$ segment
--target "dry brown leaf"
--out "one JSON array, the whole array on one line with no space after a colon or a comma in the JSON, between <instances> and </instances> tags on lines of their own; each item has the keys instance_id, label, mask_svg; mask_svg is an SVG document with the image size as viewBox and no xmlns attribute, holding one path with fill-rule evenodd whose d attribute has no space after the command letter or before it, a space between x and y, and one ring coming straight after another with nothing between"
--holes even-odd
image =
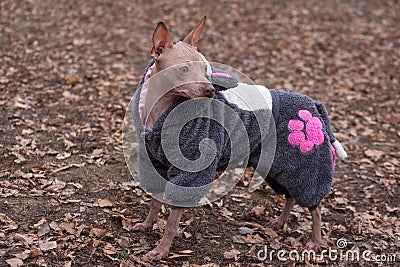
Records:
<instances>
[{"instance_id":1,"label":"dry brown leaf","mask_svg":"<svg viewBox=\"0 0 400 267\"><path fill-rule=\"evenodd\" d=\"M55 179L50 186L49 185L46 189L50 191L57 192L65 188L67 184L65 184L67 183L57 179Z\"/></svg>"},{"instance_id":2,"label":"dry brown leaf","mask_svg":"<svg viewBox=\"0 0 400 267\"><path fill-rule=\"evenodd\" d=\"M69 164L65 166L60 167L52 171L52 175L53 174L66 170L67 170L71 168L75 167L79 168L84 166L86 164L82 163L84 164L71 163L73 164Z\"/></svg>"},{"instance_id":3,"label":"dry brown leaf","mask_svg":"<svg viewBox=\"0 0 400 267\"><path fill-rule=\"evenodd\" d=\"M101 241L96 239L93 239L93 242L92 247L97 248L101 243Z\"/></svg>"},{"instance_id":4,"label":"dry brown leaf","mask_svg":"<svg viewBox=\"0 0 400 267\"><path fill-rule=\"evenodd\" d=\"M251 244L259 244L264 242L264 239L259 236L258 234L252 235L253 234L248 234L246 237L246 243Z\"/></svg>"},{"instance_id":5,"label":"dry brown leaf","mask_svg":"<svg viewBox=\"0 0 400 267\"><path fill-rule=\"evenodd\" d=\"M365 155L370 158L376 161L376 160L380 160L378 159L382 158L385 153L385 152L380 150L374 149L368 149L364 151Z\"/></svg>"},{"instance_id":6,"label":"dry brown leaf","mask_svg":"<svg viewBox=\"0 0 400 267\"><path fill-rule=\"evenodd\" d=\"M122 237L117 240L117 241L119 245L123 248L128 248L130 245L130 239L127 237Z\"/></svg>"},{"instance_id":7,"label":"dry brown leaf","mask_svg":"<svg viewBox=\"0 0 400 267\"><path fill-rule=\"evenodd\" d=\"M14 220L13 220L6 215L2 213L0 213L0 229L2 229L4 231L10 231L18 229L18 224L15 223Z\"/></svg>"},{"instance_id":8,"label":"dry brown leaf","mask_svg":"<svg viewBox=\"0 0 400 267\"><path fill-rule=\"evenodd\" d=\"M274 239L278 237L278 234L273 230L269 228L264 228L263 227L262 232L267 235L271 238Z\"/></svg>"},{"instance_id":9,"label":"dry brown leaf","mask_svg":"<svg viewBox=\"0 0 400 267\"><path fill-rule=\"evenodd\" d=\"M192 237L192 234L187 232L183 232L183 236L184 235L186 239L188 239Z\"/></svg>"},{"instance_id":10,"label":"dry brown leaf","mask_svg":"<svg viewBox=\"0 0 400 267\"><path fill-rule=\"evenodd\" d=\"M174 254L170 256L167 257L170 259L174 259L186 257L187 257L191 256L187 254Z\"/></svg>"},{"instance_id":11,"label":"dry brown leaf","mask_svg":"<svg viewBox=\"0 0 400 267\"><path fill-rule=\"evenodd\" d=\"M30 253L31 257L35 258L43 255L43 253L40 249L36 248L32 248Z\"/></svg>"},{"instance_id":12,"label":"dry brown leaf","mask_svg":"<svg viewBox=\"0 0 400 267\"><path fill-rule=\"evenodd\" d=\"M246 238L245 236L241 236L235 235L236 236L232 236L232 240L234 243L238 243L243 244L247 243Z\"/></svg>"},{"instance_id":13,"label":"dry brown leaf","mask_svg":"<svg viewBox=\"0 0 400 267\"><path fill-rule=\"evenodd\" d=\"M195 251L189 250L181 250L183 251L179 251L179 253L186 254L190 254L194 252Z\"/></svg>"},{"instance_id":14,"label":"dry brown leaf","mask_svg":"<svg viewBox=\"0 0 400 267\"><path fill-rule=\"evenodd\" d=\"M94 149L91 156L94 158L98 158L99 157L104 153L104 149Z\"/></svg>"},{"instance_id":15,"label":"dry brown leaf","mask_svg":"<svg viewBox=\"0 0 400 267\"><path fill-rule=\"evenodd\" d=\"M251 213L255 215L257 217L263 216L265 213L265 206L257 206L251 209Z\"/></svg>"},{"instance_id":16,"label":"dry brown leaf","mask_svg":"<svg viewBox=\"0 0 400 267\"><path fill-rule=\"evenodd\" d=\"M51 250L56 249L57 247L57 242L55 241L39 241L39 246L40 250L45 252Z\"/></svg>"},{"instance_id":17,"label":"dry brown leaf","mask_svg":"<svg viewBox=\"0 0 400 267\"><path fill-rule=\"evenodd\" d=\"M383 232L379 230L374 228L368 227L366 230L366 232L371 234L378 235L383 235Z\"/></svg>"},{"instance_id":18,"label":"dry brown leaf","mask_svg":"<svg viewBox=\"0 0 400 267\"><path fill-rule=\"evenodd\" d=\"M69 152L62 152L64 153L60 153L56 155L56 159L61 160L69 158L71 155L71 153Z\"/></svg>"},{"instance_id":19,"label":"dry brown leaf","mask_svg":"<svg viewBox=\"0 0 400 267\"><path fill-rule=\"evenodd\" d=\"M114 204L111 200L107 199L98 199L95 204L94 206L98 206L103 208L108 207L113 207L114 205Z\"/></svg>"},{"instance_id":20,"label":"dry brown leaf","mask_svg":"<svg viewBox=\"0 0 400 267\"><path fill-rule=\"evenodd\" d=\"M69 77L68 80L68 85L74 86L78 84L79 82L79 77L75 75L73 75Z\"/></svg>"},{"instance_id":21,"label":"dry brown leaf","mask_svg":"<svg viewBox=\"0 0 400 267\"><path fill-rule=\"evenodd\" d=\"M106 243L105 248L104 246L103 252L107 255L113 255L117 253L116 248L111 245L110 243Z\"/></svg>"},{"instance_id":22,"label":"dry brown leaf","mask_svg":"<svg viewBox=\"0 0 400 267\"><path fill-rule=\"evenodd\" d=\"M167 223L167 221L163 219L159 218L161 219L158 219L156 223L154 224L153 229L159 229L162 233L162 231L165 227Z\"/></svg>"},{"instance_id":23,"label":"dry brown leaf","mask_svg":"<svg viewBox=\"0 0 400 267\"><path fill-rule=\"evenodd\" d=\"M11 267L19 267L24 265L24 264L23 260L22 260L18 258L14 258L10 259L6 260L6 261L9 265Z\"/></svg>"},{"instance_id":24,"label":"dry brown leaf","mask_svg":"<svg viewBox=\"0 0 400 267\"><path fill-rule=\"evenodd\" d=\"M238 255L242 254L241 253L239 250L235 249L231 249L230 251L225 251L223 254L223 256L227 259L234 259L236 261L238 259Z\"/></svg>"},{"instance_id":25,"label":"dry brown leaf","mask_svg":"<svg viewBox=\"0 0 400 267\"><path fill-rule=\"evenodd\" d=\"M14 237L16 240L24 242L25 247L26 246L30 246L32 243L33 245L34 239L26 235L21 234L17 233L14 236Z\"/></svg>"},{"instance_id":26,"label":"dry brown leaf","mask_svg":"<svg viewBox=\"0 0 400 267\"><path fill-rule=\"evenodd\" d=\"M23 260L27 259L30 255L30 251L28 250L26 250L20 253L14 254L15 257L20 259Z\"/></svg>"},{"instance_id":27,"label":"dry brown leaf","mask_svg":"<svg viewBox=\"0 0 400 267\"><path fill-rule=\"evenodd\" d=\"M103 237L108 231L107 229L96 228L92 228L94 229L91 229L90 234L91 234L99 238Z\"/></svg>"},{"instance_id":28,"label":"dry brown leaf","mask_svg":"<svg viewBox=\"0 0 400 267\"><path fill-rule=\"evenodd\" d=\"M73 235L76 234L75 223L73 222L60 222L58 225L59 228L67 232L68 233Z\"/></svg>"},{"instance_id":29,"label":"dry brown leaf","mask_svg":"<svg viewBox=\"0 0 400 267\"><path fill-rule=\"evenodd\" d=\"M129 195L126 195L122 196L121 200L126 203L132 203L134 200L133 196Z\"/></svg>"},{"instance_id":30,"label":"dry brown leaf","mask_svg":"<svg viewBox=\"0 0 400 267\"><path fill-rule=\"evenodd\" d=\"M49 233L50 233L51 230L49 224L46 222L45 224L41 225L38 231L38 236L41 237Z\"/></svg>"},{"instance_id":31,"label":"dry brown leaf","mask_svg":"<svg viewBox=\"0 0 400 267\"><path fill-rule=\"evenodd\" d=\"M133 227L132 220L128 218L122 217L122 223L123 229L125 229L127 231L131 231Z\"/></svg>"}]
</instances>

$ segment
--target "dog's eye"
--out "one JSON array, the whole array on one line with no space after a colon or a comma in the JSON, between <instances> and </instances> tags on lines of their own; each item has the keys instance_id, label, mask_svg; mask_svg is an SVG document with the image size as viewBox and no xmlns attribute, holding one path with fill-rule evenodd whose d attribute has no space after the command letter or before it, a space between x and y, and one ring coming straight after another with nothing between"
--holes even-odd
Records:
<instances>
[{"instance_id":1,"label":"dog's eye","mask_svg":"<svg viewBox=\"0 0 400 267\"><path fill-rule=\"evenodd\" d=\"M187 66L183 66L178 69L183 73L185 73L189 72L189 68Z\"/></svg>"}]
</instances>

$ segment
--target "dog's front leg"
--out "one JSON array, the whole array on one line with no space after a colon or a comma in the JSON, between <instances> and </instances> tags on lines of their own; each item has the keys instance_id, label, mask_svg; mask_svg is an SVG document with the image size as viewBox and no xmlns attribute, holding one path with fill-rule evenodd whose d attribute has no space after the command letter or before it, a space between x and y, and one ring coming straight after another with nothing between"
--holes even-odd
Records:
<instances>
[{"instance_id":1,"label":"dog's front leg","mask_svg":"<svg viewBox=\"0 0 400 267\"><path fill-rule=\"evenodd\" d=\"M158 218L158 214L160 211L162 206L162 202L161 202L157 199L154 197L152 197L150 204L150 208L149 213L145 221L144 222L135 224L132 229L134 231L144 231L151 228Z\"/></svg>"},{"instance_id":2,"label":"dog's front leg","mask_svg":"<svg viewBox=\"0 0 400 267\"><path fill-rule=\"evenodd\" d=\"M183 208L172 208L171 211L167 221L166 228L164 234L162 238L159 242L156 248L146 254L143 258L153 260L158 260L162 258L167 255L171 246L173 240L178 231L179 223L184 210Z\"/></svg>"},{"instance_id":3,"label":"dog's front leg","mask_svg":"<svg viewBox=\"0 0 400 267\"><path fill-rule=\"evenodd\" d=\"M268 224L267 226L273 228L279 228L281 227L288 221L290 213L295 203L295 202L294 198L290 197L288 197L285 202L284 208L283 209L279 217L276 218L271 220Z\"/></svg>"},{"instance_id":4,"label":"dog's front leg","mask_svg":"<svg viewBox=\"0 0 400 267\"><path fill-rule=\"evenodd\" d=\"M321 232L321 205L320 205L310 213L312 213L312 221L313 225L312 232L312 239L306 245L306 249L311 250L315 250L313 251L318 252L322 243Z\"/></svg>"}]
</instances>

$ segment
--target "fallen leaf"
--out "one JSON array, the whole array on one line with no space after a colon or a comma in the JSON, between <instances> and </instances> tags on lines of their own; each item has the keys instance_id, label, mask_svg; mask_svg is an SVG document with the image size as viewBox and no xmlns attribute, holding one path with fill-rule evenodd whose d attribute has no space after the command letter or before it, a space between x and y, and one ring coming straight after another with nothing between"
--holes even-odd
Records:
<instances>
[{"instance_id":1,"label":"fallen leaf","mask_svg":"<svg viewBox=\"0 0 400 267\"><path fill-rule=\"evenodd\" d=\"M241 236L235 235L236 236L232 236L232 241L235 243L246 244L247 242L246 243L246 238L245 236Z\"/></svg>"},{"instance_id":2,"label":"fallen leaf","mask_svg":"<svg viewBox=\"0 0 400 267\"><path fill-rule=\"evenodd\" d=\"M80 96L73 94L72 93L68 91L64 91L63 93L63 97L67 99L75 100L79 100L80 98Z\"/></svg>"},{"instance_id":3,"label":"fallen leaf","mask_svg":"<svg viewBox=\"0 0 400 267\"><path fill-rule=\"evenodd\" d=\"M101 244L101 241L96 239L93 239L93 242L92 247L96 248L97 247Z\"/></svg>"},{"instance_id":4,"label":"fallen leaf","mask_svg":"<svg viewBox=\"0 0 400 267\"><path fill-rule=\"evenodd\" d=\"M63 230L70 234L74 235L76 233L75 224L74 222L62 222L58 224L58 227Z\"/></svg>"},{"instance_id":5,"label":"fallen leaf","mask_svg":"<svg viewBox=\"0 0 400 267\"><path fill-rule=\"evenodd\" d=\"M122 196L121 200L126 203L132 203L134 200L133 196L127 195L123 195L125 196Z\"/></svg>"},{"instance_id":6,"label":"fallen leaf","mask_svg":"<svg viewBox=\"0 0 400 267\"><path fill-rule=\"evenodd\" d=\"M240 234L245 235L250 233L254 233L255 231L256 230L246 227L240 227L239 230Z\"/></svg>"},{"instance_id":7,"label":"fallen leaf","mask_svg":"<svg viewBox=\"0 0 400 267\"><path fill-rule=\"evenodd\" d=\"M0 213L0 222L3 223L12 223L15 222L6 215L2 213Z\"/></svg>"},{"instance_id":8,"label":"fallen leaf","mask_svg":"<svg viewBox=\"0 0 400 267\"><path fill-rule=\"evenodd\" d=\"M106 207L113 207L114 205L114 203L108 199L98 199L94 206L98 206L103 208Z\"/></svg>"},{"instance_id":9,"label":"fallen leaf","mask_svg":"<svg viewBox=\"0 0 400 267\"><path fill-rule=\"evenodd\" d=\"M91 229L90 233L95 236L99 238L103 237L107 232L109 230L105 229L98 228L95 228Z\"/></svg>"},{"instance_id":10,"label":"fallen leaf","mask_svg":"<svg viewBox=\"0 0 400 267\"><path fill-rule=\"evenodd\" d=\"M18 224L15 223L14 220L13 220L6 215L2 213L0 213L0 229L2 229L4 231L10 231L18 229Z\"/></svg>"},{"instance_id":11,"label":"fallen leaf","mask_svg":"<svg viewBox=\"0 0 400 267\"><path fill-rule=\"evenodd\" d=\"M192 237L192 234L187 232L183 232L183 235L186 237L184 238L188 238L187 239Z\"/></svg>"},{"instance_id":12,"label":"fallen leaf","mask_svg":"<svg viewBox=\"0 0 400 267\"><path fill-rule=\"evenodd\" d=\"M132 220L124 217L122 217L122 223L123 229L125 229L127 231L131 231L133 227L132 222Z\"/></svg>"},{"instance_id":13,"label":"fallen leaf","mask_svg":"<svg viewBox=\"0 0 400 267\"><path fill-rule=\"evenodd\" d=\"M117 253L116 250L115 246L114 248L110 243L107 243L104 248L103 251L106 255L113 255Z\"/></svg>"},{"instance_id":14,"label":"fallen leaf","mask_svg":"<svg viewBox=\"0 0 400 267\"><path fill-rule=\"evenodd\" d=\"M45 252L57 248L57 242L55 241L49 241L47 242L43 241L39 241L39 246L40 250Z\"/></svg>"},{"instance_id":15,"label":"fallen leaf","mask_svg":"<svg viewBox=\"0 0 400 267\"><path fill-rule=\"evenodd\" d=\"M104 153L104 149L94 149L92 153L92 157L94 158L98 158L99 157Z\"/></svg>"},{"instance_id":16,"label":"fallen leaf","mask_svg":"<svg viewBox=\"0 0 400 267\"><path fill-rule=\"evenodd\" d=\"M262 238L257 234L256 235L248 234L246 237L246 243L251 244L259 244L264 242L264 239Z\"/></svg>"},{"instance_id":17,"label":"fallen leaf","mask_svg":"<svg viewBox=\"0 0 400 267\"><path fill-rule=\"evenodd\" d=\"M37 248L33 248L31 251L30 256L34 258L38 257L43 255L43 252L39 249Z\"/></svg>"},{"instance_id":18,"label":"fallen leaf","mask_svg":"<svg viewBox=\"0 0 400 267\"><path fill-rule=\"evenodd\" d=\"M188 254L190 254L194 252L195 251L189 250L181 250L183 251L179 251L179 253Z\"/></svg>"},{"instance_id":19,"label":"fallen leaf","mask_svg":"<svg viewBox=\"0 0 400 267\"><path fill-rule=\"evenodd\" d=\"M236 261L238 259L238 255L242 254L241 253L240 251L235 249L231 249L230 251L225 251L223 254L223 256L227 259L234 259Z\"/></svg>"},{"instance_id":20,"label":"fallen leaf","mask_svg":"<svg viewBox=\"0 0 400 267\"><path fill-rule=\"evenodd\" d=\"M371 234L378 235L382 235L383 233L383 232L377 229L376 229L369 227L366 229L366 233L367 232Z\"/></svg>"},{"instance_id":21,"label":"fallen leaf","mask_svg":"<svg viewBox=\"0 0 400 267\"><path fill-rule=\"evenodd\" d=\"M17 258L14 258L10 259L6 260L6 261L10 266L11 267L18 267L24 265L24 263L21 259Z\"/></svg>"},{"instance_id":22,"label":"fallen leaf","mask_svg":"<svg viewBox=\"0 0 400 267\"><path fill-rule=\"evenodd\" d=\"M50 231L50 227L48 223L46 223L42 225L41 226L38 231L38 236L41 237L49 233Z\"/></svg>"},{"instance_id":23,"label":"fallen leaf","mask_svg":"<svg viewBox=\"0 0 400 267\"><path fill-rule=\"evenodd\" d=\"M364 151L365 155L370 158L376 161L382 158L385 153L384 151L373 149L368 149Z\"/></svg>"},{"instance_id":24,"label":"fallen leaf","mask_svg":"<svg viewBox=\"0 0 400 267\"><path fill-rule=\"evenodd\" d=\"M257 206L251 209L251 213L255 215L257 217L263 216L265 213L265 206Z\"/></svg>"},{"instance_id":25,"label":"fallen leaf","mask_svg":"<svg viewBox=\"0 0 400 267\"><path fill-rule=\"evenodd\" d=\"M78 84L80 82L78 76L74 75L73 75L69 77L68 80L68 85L74 86Z\"/></svg>"},{"instance_id":26,"label":"fallen leaf","mask_svg":"<svg viewBox=\"0 0 400 267\"><path fill-rule=\"evenodd\" d=\"M27 259L30 255L30 251L28 250L26 250L20 253L14 254L15 257L20 259L23 260Z\"/></svg>"},{"instance_id":27,"label":"fallen leaf","mask_svg":"<svg viewBox=\"0 0 400 267\"><path fill-rule=\"evenodd\" d=\"M24 245L28 247L29 246L34 242L33 238L30 237L22 234L16 233L14 236L15 240L21 241L25 244Z\"/></svg>"},{"instance_id":28,"label":"fallen leaf","mask_svg":"<svg viewBox=\"0 0 400 267\"><path fill-rule=\"evenodd\" d=\"M183 254L174 254L170 256L167 257L170 259L174 259L186 257L188 257L191 255Z\"/></svg>"},{"instance_id":29,"label":"fallen leaf","mask_svg":"<svg viewBox=\"0 0 400 267\"><path fill-rule=\"evenodd\" d=\"M61 160L69 158L71 155L71 153L69 152L62 152L64 153L60 153L56 155L56 159Z\"/></svg>"}]
</instances>

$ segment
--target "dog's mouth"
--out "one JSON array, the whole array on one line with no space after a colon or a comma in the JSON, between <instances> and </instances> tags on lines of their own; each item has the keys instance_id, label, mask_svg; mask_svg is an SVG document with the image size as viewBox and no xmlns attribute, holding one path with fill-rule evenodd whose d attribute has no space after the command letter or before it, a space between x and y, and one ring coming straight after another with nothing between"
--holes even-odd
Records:
<instances>
[{"instance_id":1,"label":"dog's mouth","mask_svg":"<svg viewBox=\"0 0 400 267\"><path fill-rule=\"evenodd\" d=\"M200 86L193 85L189 85L181 86L175 89L176 94L190 99L205 98L212 98L214 95L216 90L215 89L211 84L208 84Z\"/></svg>"}]
</instances>

